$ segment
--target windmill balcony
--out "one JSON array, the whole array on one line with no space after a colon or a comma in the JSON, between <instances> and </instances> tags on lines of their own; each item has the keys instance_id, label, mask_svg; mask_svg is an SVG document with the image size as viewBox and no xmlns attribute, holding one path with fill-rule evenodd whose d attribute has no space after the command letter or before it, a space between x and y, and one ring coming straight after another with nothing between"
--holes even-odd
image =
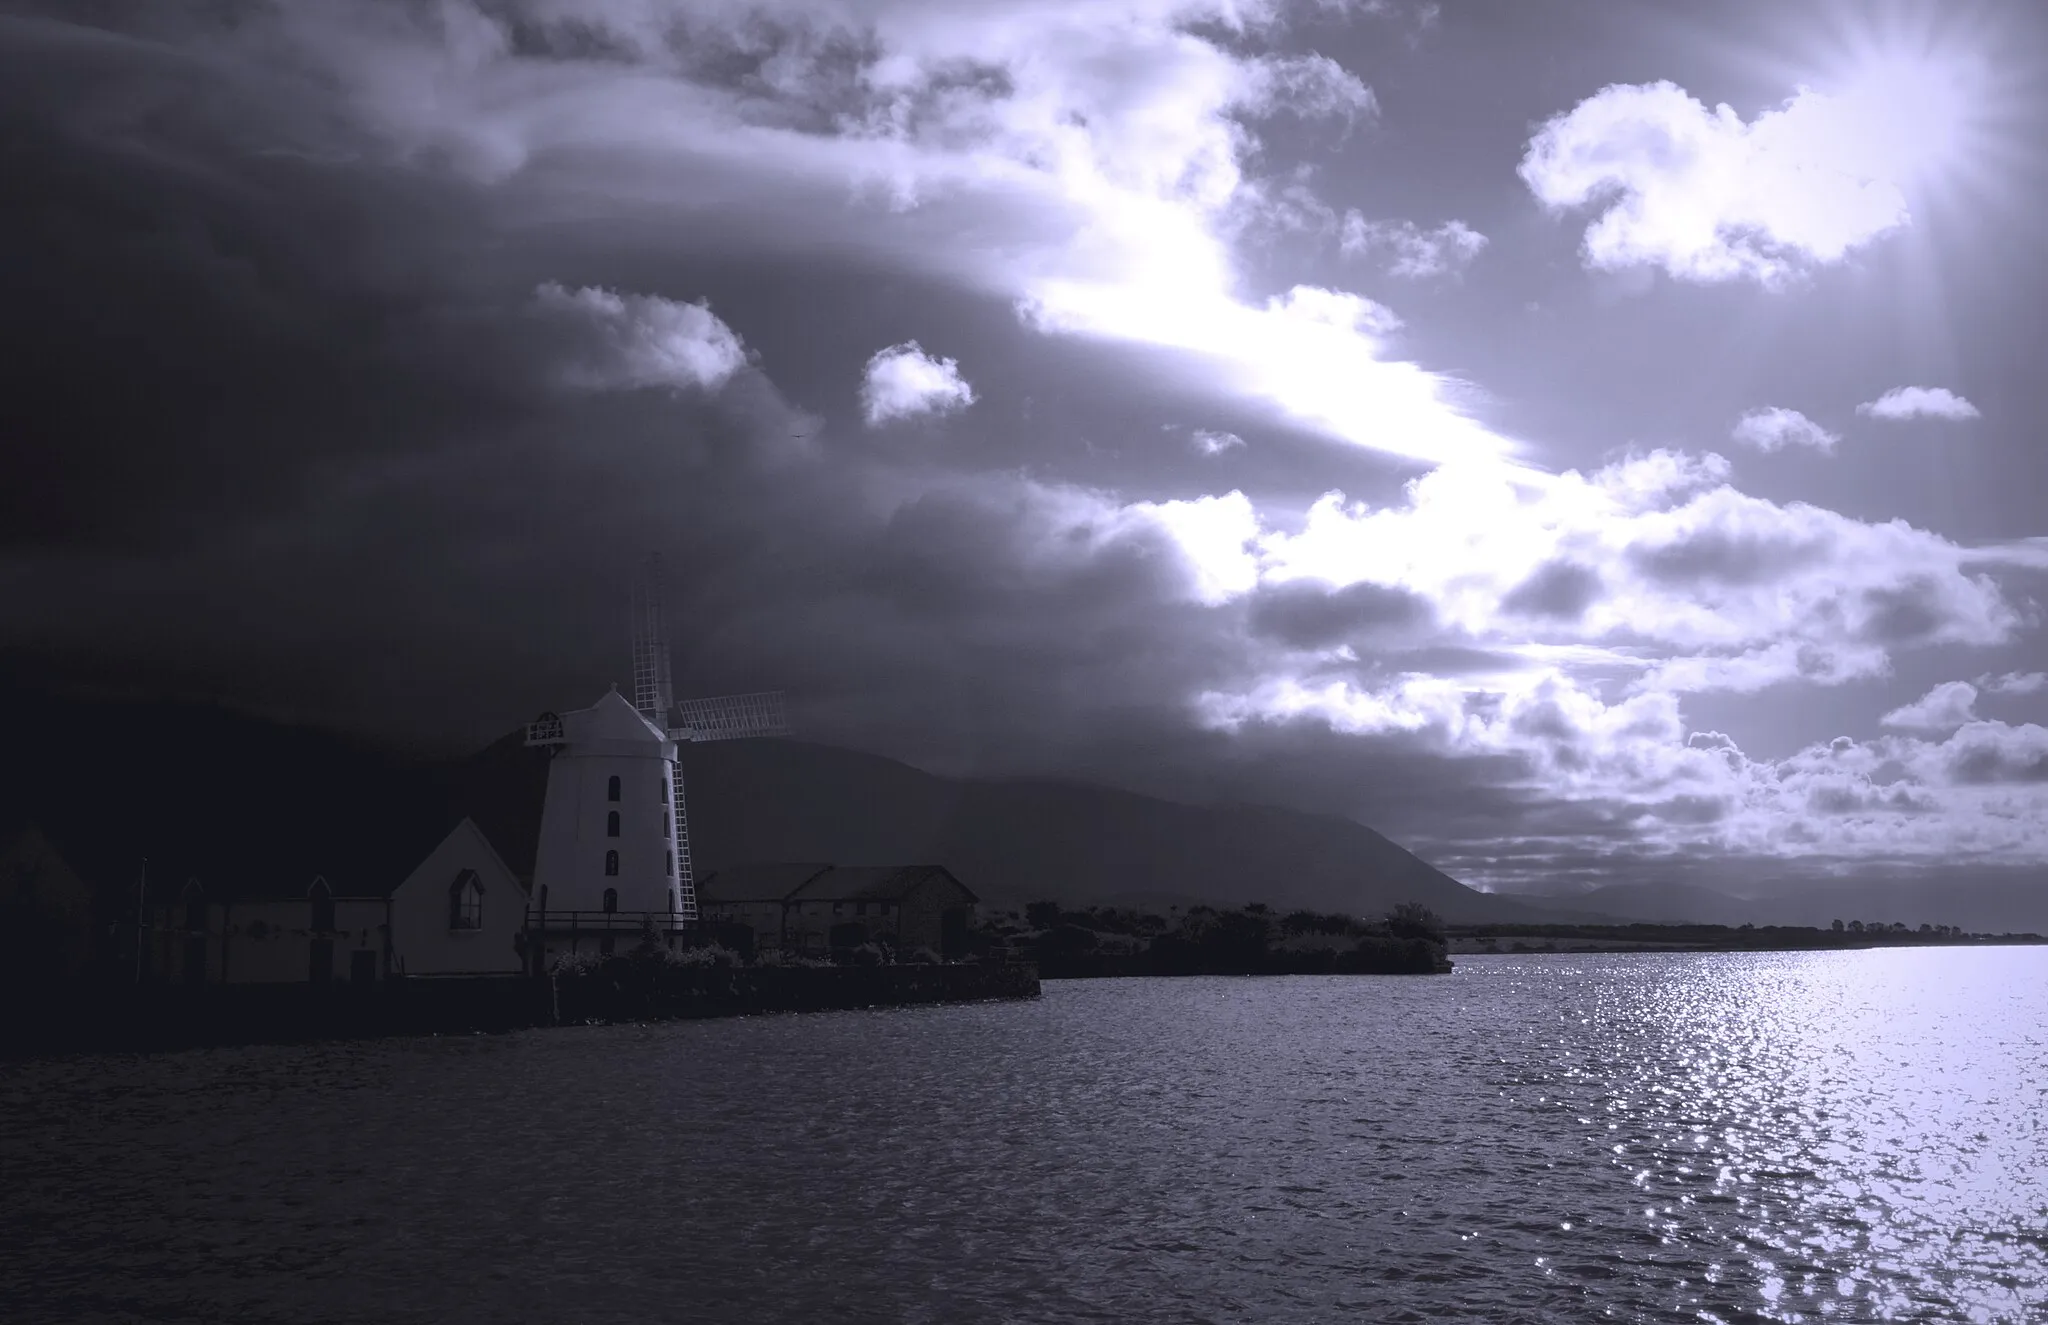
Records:
<instances>
[{"instance_id":1,"label":"windmill balcony","mask_svg":"<svg viewBox=\"0 0 2048 1325\"><path fill-rule=\"evenodd\" d=\"M536 909L527 911L526 924L528 929L553 933L570 932L624 934L640 934L651 921L657 931L669 934L681 933L695 927L682 914L669 912L643 912Z\"/></svg>"}]
</instances>

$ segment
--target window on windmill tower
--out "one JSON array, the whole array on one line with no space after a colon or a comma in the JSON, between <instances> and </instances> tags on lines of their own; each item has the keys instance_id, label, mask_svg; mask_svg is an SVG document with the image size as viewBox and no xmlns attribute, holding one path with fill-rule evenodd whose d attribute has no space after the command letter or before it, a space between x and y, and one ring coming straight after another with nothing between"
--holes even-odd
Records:
<instances>
[{"instance_id":1,"label":"window on windmill tower","mask_svg":"<svg viewBox=\"0 0 2048 1325\"><path fill-rule=\"evenodd\" d=\"M616 810L608 812L607 820L607 837L620 837L620 813Z\"/></svg>"},{"instance_id":2,"label":"window on windmill tower","mask_svg":"<svg viewBox=\"0 0 2048 1325\"><path fill-rule=\"evenodd\" d=\"M482 928L481 919L482 891L480 877L472 869L461 870L450 885L449 906L449 928L456 930L478 930Z\"/></svg>"},{"instance_id":3,"label":"window on windmill tower","mask_svg":"<svg viewBox=\"0 0 2048 1325\"><path fill-rule=\"evenodd\" d=\"M605 865L604 872L607 877L616 877L619 872L619 854L617 850L608 850L605 855Z\"/></svg>"},{"instance_id":4,"label":"window on windmill tower","mask_svg":"<svg viewBox=\"0 0 2048 1325\"><path fill-rule=\"evenodd\" d=\"M616 888L606 888L602 896L602 909L604 913L609 914L617 913L618 907L618 893Z\"/></svg>"},{"instance_id":5,"label":"window on windmill tower","mask_svg":"<svg viewBox=\"0 0 2048 1325\"><path fill-rule=\"evenodd\" d=\"M674 854L672 851L665 854L665 874L668 876L673 876L675 872L675 867Z\"/></svg>"},{"instance_id":6,"label":"window on windmill tower","mask_svg":"<svg viewBox=\"0 0 2048 1325\"><path fill-rule=\"evenodd\" d=\"M615 802L621 800L621 779L619 775L610 775L608 782L608 789L607 800Z\"/></svg>"}]
</instances>

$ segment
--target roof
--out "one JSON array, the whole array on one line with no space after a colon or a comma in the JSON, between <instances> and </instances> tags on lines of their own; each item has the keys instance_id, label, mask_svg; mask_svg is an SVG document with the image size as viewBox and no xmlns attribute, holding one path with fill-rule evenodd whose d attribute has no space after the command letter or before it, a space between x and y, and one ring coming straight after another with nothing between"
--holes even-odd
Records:
<instances>
[{"instance_id":1,"label":"roof","mask_svg":"<svg viewBox=\"0 0 2048 1325\"><path fill-rule=\"evenodd\" d=\"M615 687L590 707L563 715L571 745L588 741L622 741L660 743L668 741L667 733L646 718Z\"/></svg>"},{"instance_id":2,"label":"roof","mask_svg":"<svg viewBox=\"0 0 2048 1325\"><path fill-rule=\"evenodd\" d=\"M808 881L789 896L791 901L898 899L935 880L956 889L970 902L979 900L941 865L833 867Z\"/></svg>"},{"instance_id":3,"label":"roof","mask_svg":"<svg viewBox=\"0 0 2048 1325\"><path fill-rule=\"evenodd\" d=\"M714 871L696 882L699 903L730 903L760 901L780 902L820 875L834 869L828 863L764 863L733 866Z\"/></svg>"}]
</instances>

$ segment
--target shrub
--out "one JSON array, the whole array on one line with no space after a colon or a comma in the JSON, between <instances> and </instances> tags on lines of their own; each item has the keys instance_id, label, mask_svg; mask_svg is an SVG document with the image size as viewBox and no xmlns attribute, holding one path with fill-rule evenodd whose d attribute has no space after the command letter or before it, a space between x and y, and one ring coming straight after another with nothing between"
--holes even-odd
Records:
<instances>
[{"instance_id":1,"label":"shrub","mask_svg":"<svg viewBox=\"0 0 2048 1325\"><path fill-rule=\"evenodd\" d=\"M699 967L719 969L738 969L746 964L739 953L718 943L707 944L666 951L665 956L669 964L684 967Z\"/></svg>"}]
</instances>

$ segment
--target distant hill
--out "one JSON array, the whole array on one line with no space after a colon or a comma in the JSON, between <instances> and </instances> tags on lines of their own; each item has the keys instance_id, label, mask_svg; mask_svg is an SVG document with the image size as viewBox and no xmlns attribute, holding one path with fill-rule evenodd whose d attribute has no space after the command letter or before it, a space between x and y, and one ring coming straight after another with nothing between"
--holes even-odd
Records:
<instances>
[{"instance_id":1,"label":"distant hill","mask_svg":"<svg viewBox=\"0 0 2048 1325\"><path fill-rule=\"evenodd\" d=\"M1687 884L1614 884L1569 897L1570 905L1628 920L1656 923L1685 923L1738 926L1745 923L1772 923L1755 902L1711 889ZM1566 899L1551 899L1562 904Z\"/></svg>"},{"instance_id":2,"label":"distant hill","mask_svg":"<svg viewBox=\"0 0 2048 1325\"><path fill-rule=\"evenodd\" d=\"M1870 874L1848 881L1785 880L1751 897L1683 883L1647 883L1612 885L1577 894L1552 896L1515 895L1536 905L1597 911L1632 922L1828 926L1836 919L1869 923L1952 924L1972 932L2048 934L2048 874L2038 870L1985 869L1967 873L1948 868L1935 877Z\"/></svg>"},{"instance_id":3,"label":"distant hill","mask_svg":"<svg viewBox=\"0 0 2048 1325\"><path fill-rule=\"evenodd\" d=\"M1276 907L1372 914L1413 899L1451 920L1557 919L1553 909L1471 890L1368 828L1347 819L1253 805L1191 806L1098 786L1054 780L962 780L943 778L882 757L790 740L725 742L686 746L683 755L694 853L700 870L751 860L791 859L865 863L908 861L943 864L990 902L1013 905L1044 897L1072 904L1204 903L1232 907L1259 900Z\"/></svg>"},{"instance_id":4,"label":"distant hill","mask_svg":"<svg viewBox=\"0 0 2048 1325\"><path fill-rule=\"evenodd\" d=\"M92 701L67 697L7 695L10 758L0 765L0 834L33 822L94 891L103 916L119 915L132 905L140 862L148 856L151 896L160 898L194 876L227 890L295 881L303 889L320 872L342 893L382 876L388 859L408 853L440 817L429 772L406 759L323 731L286 726L204 705Z\"/></svg>"},{"instance_id":5,"label":"distant hill","mask_svg":"<svg viewBox=\"0 0 2048 1325\"><path fill-rule=\"evenodd\" d=\"M749 861L812 859L846 864L929 863L945 865L989 902L1011 906L1045 897L1071 904L1246 904L1373 915L1403 901L1421 901L1449 920L1554 920L1560 915L1542 904L1488 896L1466 887L1374 831L1344 818L1252 805L1192 806L1074 781L947 779L880 756L789 739L685 745L682 759L697 872ZM290 727L207 706L39 698L15 704L15 756L0 781L0 823L37 822L115 915L132 899L138 862L148 855L153 897L196 874L211 886L303 885L321 871L344 893L408 867L462 814L473 816L516 873L530 874L547 766L546 752L525 748L516 730L465 760L432 766L318 730Z\"/></svg>"}]
</instances>

